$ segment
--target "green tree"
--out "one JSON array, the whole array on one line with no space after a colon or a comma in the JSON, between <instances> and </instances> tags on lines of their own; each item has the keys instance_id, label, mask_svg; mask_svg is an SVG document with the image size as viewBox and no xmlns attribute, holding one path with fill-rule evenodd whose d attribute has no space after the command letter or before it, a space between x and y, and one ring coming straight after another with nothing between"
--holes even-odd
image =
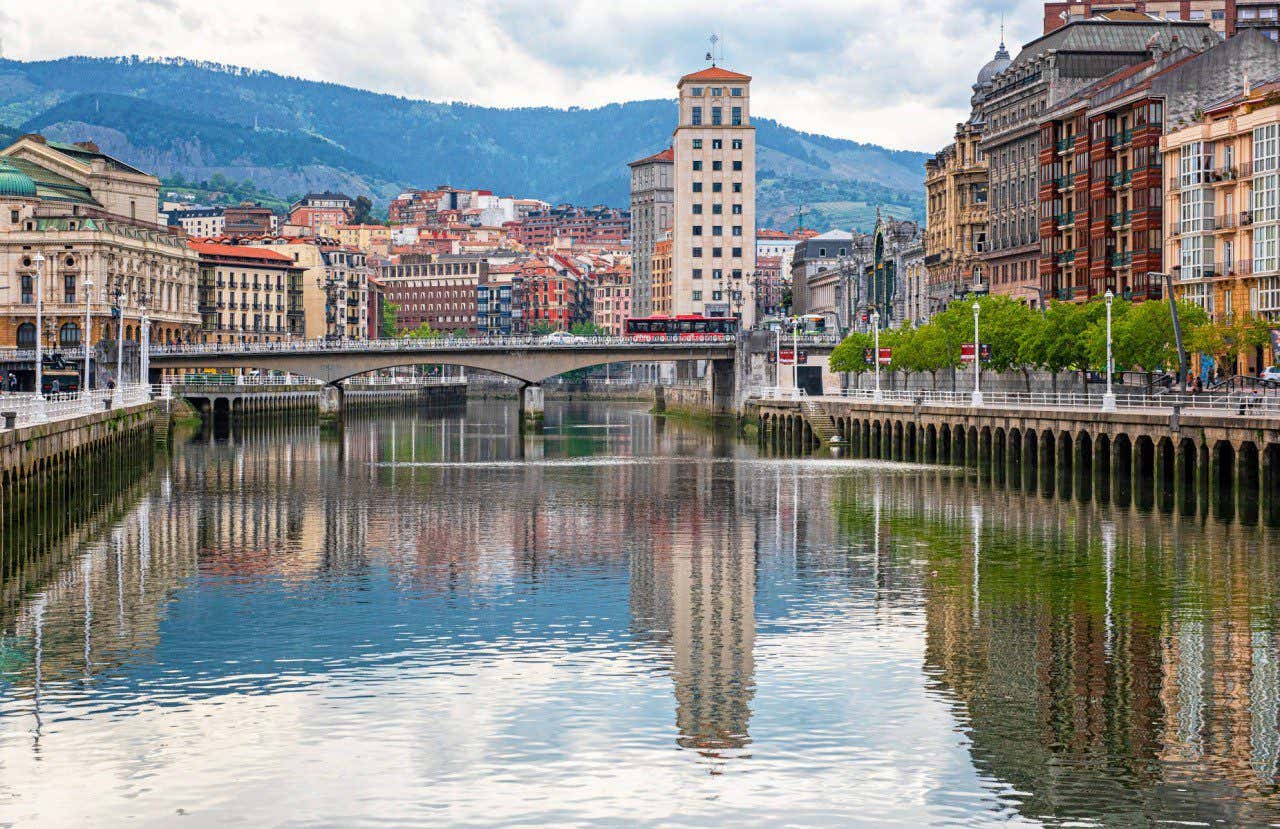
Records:
<instances>
[{"instance_id":1,"label":"green tree","mask_svg":"<svg viewBox=\"0 0 1280 829\"><path fill-rule=\"evenodd\" d=\"M865 350L873 347L873 338L871 334L858 332L851 332L833 349L829 362L830 368L834 371L858 375L869 368L865 361Z\"/></svg>"},{"instance_id":2,"label":"green tree","mask_svg":"<svg viewBox=\"0 0 1280 829\"><path fill-rule=\"evenodd\" d=\"M983 369L999 372L1004 372L1014 368L1022 369L1029 390L1030 384L1029 371L1020 358L1021 344L1035 324L1035 311L1003 294L978 298L980 341L989 347L990 356ZM933 321L942 333L948 346L953 349L958 362L961 344L974 341L973 298L952 302L946 310L936 316Z\"/></svg>"},{"instance_id":3,"label":"green tree","mask_svg":"<svg viewBox=\"0 0 1280 829\"><path fill-rule=\"evenodd\" d=\"M430 324L424 321L415 328L407 332L408 337L414 339L434 339L444 336L443 332L431 328Z\"/></svg>"},{"instance_id":4,"label":"green tree","mask_svg":"<svg viewBox=\"0 0 1280 829\"><path fill-rule=\"evenodd\" d=\"M1195 329L1187 340L1188 351L1196 351L1212 356L1217 361L1236 369L1241 355L1254 348L1265 346L1269 342L1270 330L1267 321L1247 314L1237 314L1228 322L1209 321Z\"/></svg>"},{"instance_id":5,"label":"green tree","mask_svg":"<svg viewBox=\"0 0 1280 829\"><path fill-rule=\"evenodd\" d=\"M1018 359L1025 365L1043 369L1052 373L1052 381L1055 392L1058 372L1069 370L1086 370L1090 364L1086 335L1092 325L1105 317L1105 305L1100 300L1083 304L1053 301L1042 316L1034 317L1020 346Z\"/></svg>"},{"instance_id":6,"label":"green tree","mask_svg":"<svg viewBox=\"0 0 1280 829\"><path fill-rule=\"evenodd\" d=\"M607 330L593 322L585 321L574 323L570 328L570 333L576 336L585 337L592 337L605 336L608 334Z\"/></svg>"},{"instance_id":7,"label":"green tree","mask_svg":"<svg viewBox=\"0 0 1280 829\"><path fill-rule=\"evenodd\" d=\"M362 195L355 198L353 206L353 213L352 224L366 224L371 223L373 203L368 197Z\"/></svg>"},{"instance_id":8,"label":"green tree","mask_svg":"<svg viewBox=\"0 0 1280 829\"><path fill-rule=\"evenodd\" d=\"M539 320L530 328L530 333L536 336L544 336L554 332L557 330L553 324L545 320Z\"/></svg>"},{"instance_id":9,"label":"green tree","mask_svg":"<svg viewBox=\"0 0 1280 829\"><path fill-rule=\"evenodd\" d=\"M398 324L398 312L401 306L388 300L384 300L382 307L380 333L382 337L394 337L399 336L400 331Z\"/></svg>"},{"instance_id":10,"label":"green tree","mask_svg":"<svg viewBox=\"0 0 1280 829\"><path fill-rule=\"evenodd\" d=\"M953 348L942 329L931 322L913 330L909 349L905 359L909 361L914 371L931 373L933 389L937 389L937 377L939 371L955 366L959 361L959 352L958 345Z\"/></svg>"},{"instance_id":11,"label":"green tree","mask_svg":"<svg viewBox=\"0 0 1280 829\"><path fill-rule=\"evenodd\" d=\"M1178 365L1178 356L1168 301L1148 301L1135 304L1118 302L1113 305L1113 356L1118 370L1143 370L1148 372L1173 369ZM1208 321L1207 314L1198 306L1185 301L1177 301L1179 319L1187 342L1198 336L1198 329ZM1092 325L1087 334L1087 350L1090 365L1105 366L1106 345L1105 316Z\"/></svg>"}]
</instances>

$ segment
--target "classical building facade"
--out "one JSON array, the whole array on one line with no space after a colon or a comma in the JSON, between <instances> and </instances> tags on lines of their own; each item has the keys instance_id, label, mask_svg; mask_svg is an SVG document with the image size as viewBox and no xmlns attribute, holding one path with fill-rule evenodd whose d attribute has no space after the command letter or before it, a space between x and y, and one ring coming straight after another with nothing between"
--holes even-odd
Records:
<instances>
[{"instance_id":1,"label":"classical building facade","mask_svg":"<svg viewBox=\"0 0 1280 829\"><path fill-rule=\"evenodd\" d=\"M1246 30L1226 42L1190 40L1165 51L1155 42L1149 60L1114 72L1046 112L1041 129L1040 233L1042 242L1041 289L1045 298L1082 301L1110 291L1136 301L1163 296L1162 283L1147 274L1164 272L1171 263L1164 258L1166 184L1202 217L1214 218L1212 187L1180 189L1170 175L1158 145L1167 125L1187 124L1206 107L1240 93L1249 78L1273 78L1280 74L1280 46L1256 30ZM1188 235L1181 246L1190 254L1197 245L1208 255L1195 261L1213 261L1213 227L1202 236ZM1232 196L1225 201L1235 211ZM1182 229L1172 224L1175 235Z\"/></svg>"},{"instance_id":2,"label":"classical building facade","mask_svg":"<svg viewBox=\"0 0 1280 829\"><path fill-rule=\"evenodd\" d=\"M333 239L305 237L274 237L253 240L250 244L278 251L292 258L295 265L303 269L302 284L303 336L308 339L366 339L369 333L369 279L373 270L364 252L340 246Z\"/></svg>"},{"instance_id":3,"label":"classical building facade","mask_svg":"<svg viewBox=\"0 0 1280 829\"><path fill-rule=\"evenodd\" d=\"M1244 92L1207 109L1201 121L1168 133L1161 141L1165 167L1170 173L1170 191L1164 207L1164 219L1170 229L1165 245L1165 258L1170 264L1176 296L1201 306L1215 321L1230 322L1244 315L1263 318L1280 327L1280 189L1280 84L1270 83ZM1235 371L1256 374L1261 367L1280 361L1273 344L1241 353Z\"/></svg>"},{"instance_id":4,"label":"classical building facade","mask_svg":"<svg viewBox=\"0 0 1280 829\"><path fill-rule=\"evenodd\" d=\"M989 162L988 252L984 255L984 270L992 292L1006 294L1037 307L1040 303L1040 187L1049 183L1042 180L1040 126L1045 113L1101 78L1147 60L1154 45L1167 52L1176 44L1206 47L1219 39L1206 23L1158 22L1138 15L1124 15L1119 19L1094 18L1070 23L1025 45L1009 66L995 76L983 104L984 133L979 145Z\"/></svg>"},{"instance_id":5,"label":"classical building facade","mask_svg":"<svg viewBox=\"0 0 1280 829\"><path fill-rule=\"evenodd\" d=\"M473 334L478 330L478 286L488 283L489 264L482 255L431 255L411 254L401 256L399 262L382 267L380 276L386 299L400 307L397 316L400 329L412 330L425 323L435 330L449 332L461 330ZM486 307L486 316L493 309ZM501 326L500 321L493 321L495 325ZM486 328L491 324L486 318ZM486 291L486 300L491 299Z\"/></svg>"},{"instance_id":6,"label":"classical building facade","mask_svg":"<svg viewBox=\"0 0 1280 829\"><path fill-rule=\"evenodd\" d=\"M980 144L983 130L982 107L994 78L1012 63L1003 41L991 60L981 69L973 86L970 119L957 125L953 142L926 162L926 227L923 240L927 274L925 319L942 310L955 298L986 291L982 260L987 244L988 166Z\"/></svg>"},{"instance_id":7,"label":"classical building facade","mask_svg":"<svg viewBox=\"0 0 1280 829\"><path fill-rule=\"evenodd\" d=\"M674 313L719 316L742 315L744 327L753 324L754 305L750 275L755 271L756 180L755 130L750 121L750 76L713 66L685 76L678 82L679 120L673 139L675 206L673 229L672 295Z\"/></svg>"},{"instance_id":8,"label":"classical building facade","mask_svg":"<svg viewBox=\"0 0 1280 829\"><path fill-rule=\"evenodd\" d=\"M630 205L632 260L632 310L637 317L653 315L653 257L655 244L672 226L674 206L673 170L674 152L669 148L660 152L629 164L631 174Z\"/></svg>"},{"instance_id":9,"label":"classical building facade","mask_svg":"<svg viewBox=\"0 0 1280 829\"><path fill-rule=\"evenodd\" d=\"M1167 20L1206 23L1217 33L1229 37L1240 31L1253 28L1275 41L1280 25L1277 14L1280 4L1275 0L1050 0L1044 4L1044 33L1048 33L1074 21L1109 12L1133 12Z\"/></svg>"},{"instance_id":10,"label":"classical building facade","mask_svg":"<svg viewBox=\"0 0 1280 829\"><path fill-rule=\"evenodd\" d=\"M90 343L114 342L118 333L110 308L118 301L122 308L125 343L140 340L140 321L145 305L152 342L189 341L199 330L197 306L197 257L181 233L157 224L159 180L101 152L93 143L63 144L28 134L0 152L0 346L34 347L38 335L45 347L82 347L86 306L93 314L93 331L87 333ZM35 299L41 296L44 332L36 332ZM106 382L108 371L98 378L100 385Z\"/></svg>"},{"instance_id":11,"label":"classical building facade","mask_svg":"<svg viewBox=\"0 0 1280 829\"><path fill-rule=\"evenodd\" d=\"M189 245L199 256L199 308L202 322L200 340L207 343L280 342L302 336L306 330L303 309L303 269L295 265L292 257L273 249L193 240Z\"/></svg>"}]
</instances>

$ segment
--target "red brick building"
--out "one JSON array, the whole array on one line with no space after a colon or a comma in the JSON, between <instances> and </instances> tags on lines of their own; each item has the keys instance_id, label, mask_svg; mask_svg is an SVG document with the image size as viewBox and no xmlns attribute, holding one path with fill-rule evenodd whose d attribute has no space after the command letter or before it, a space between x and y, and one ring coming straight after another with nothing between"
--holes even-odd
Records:
<instances>
[{"instance_id":1,"label":"red brick building","mask_svg":"<svg viewBox=\"0 0 1280 829\"><path fill-rule=\"evenodd\" d=\"M382 286L384 300L397 304L397 325L402 330L412 330L425 322L435 331L463 331L473 336L477 329L476 286L487 277L488 264L483 258L472 256L434 256L419 254L407 254L390 264L382 267L378 280Z\"/></svg>"}]
</instances>

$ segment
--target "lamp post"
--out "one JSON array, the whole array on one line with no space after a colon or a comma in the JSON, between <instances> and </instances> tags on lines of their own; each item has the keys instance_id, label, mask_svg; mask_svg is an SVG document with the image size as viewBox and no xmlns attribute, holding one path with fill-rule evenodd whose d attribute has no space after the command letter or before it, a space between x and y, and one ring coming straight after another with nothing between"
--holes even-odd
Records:
<instances>
[{"instance_id":1,"label":"lamp post","mask_svg":"<svg viewBox=\"0 0 1280 829\"><path fill-rule=\"evenodd\" d=\"M117 282L114 293L117 311L117 362L115 378L115 391L113 395L114 400L113 405L120 406L123 400L123 356L124 334L124 297L125 293L121 282Z\"/></svg>"},{"instance_id":2,"label":"lamp post","mask_svg":"<svg viewBox=\"0 0 1280 829\"><path fill-rule=\"evenodd\" d=\"M1106 309L1106 373L1107 387L1103 398L1101 410L1105 412L1114 412L1116 408L1116 400L1113 390L1113 363L1112 320L1112 305L1114 298L1114 292L1109 289L1104 293Z\"/></svg>"},{"instance_id":3,"label":"lamp post","mask_svg":"<svg viewBox=\"0 0 1280 829\"><path fill-rule=\"evenodd\" d=\"M978 407L983 405L983 398L980 388L980 367L981 351L979 331L979 325L980 303L975 300L972 306L974 319L974 351L973 355L974 367L974 386L971 398L971 406Z\"/></svg>"},{"instance_id":4,"label":"lamp post","mask_svg":"<svg viewBox=\"0 0 1280 829\"><path fill-rule=\"evenodd\" d=\"M45 260L44 256L37 252L32 259L35 266L35 276L34 280L35 298L36 332L35 359L35 388L37 404L37 418L43 421L43 344L42 283L42 266Z\"/></svg>"},{"instance_id":5,"label":"lamp post","mask_svg":"<svg viewBox=\"0 0 1280 829\"><path fill-rule=\"evenodd\" d=\"M147 305L149 298L146 293L140 296L140 346L139 369L139 382L143 384L149 383L149 331L150 321L148 316Z\"/></svg>"},{"instance_id":6,"label":"lamp post","mask_svg":"<svg viewBox=\"0 0 1280 829\"><path fill-rule=\"evenodd\" d=\"M871 311L870 320L873 330L874 345L873 350L874 372L874 387L873 402L882 402L883 396L880 383L879 336L879 311Z\"/></svg>"},{"instance_id":7,"label":"lamp post","mask_svg":"<svg viewBox=\"0 0 1280 829\"><path fill-rule=\"evenodd\" d=\"M82 394L90 390L91 331L92 319L91 309L93 285L92 277L86 276L85 285L86 294L84 346L84 377L82 387Z\"/></svg>"},{"instance_id":8,"label":"lamp post","mask_svg":"<svg viewBox=\"0 0 1280 829\"><path fill-rule=\"evenodd\" d=\"M793 388L799 390L798 379L798 345L799 319L797 318L792 320L793 347L793 358L792 362L793 370Z\"/></svg>"}]
</instances>

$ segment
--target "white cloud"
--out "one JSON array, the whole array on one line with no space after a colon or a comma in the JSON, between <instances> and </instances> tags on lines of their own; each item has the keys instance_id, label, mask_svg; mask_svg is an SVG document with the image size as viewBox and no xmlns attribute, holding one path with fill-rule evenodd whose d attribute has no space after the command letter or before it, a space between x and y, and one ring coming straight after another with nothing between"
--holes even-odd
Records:
<instances>
[{"instance_id":1,"label":"white cloud","mask_svg":"<svg viewBox=\"0 0 1280 829\"><path fill-rule=\"evenodd\" d=\"M966 114L972 78L994 50L1001 13L1008 19L1012 46L1038 35L1042 15L1037 0L921 0L908 4L887 4L880 0L808 0L784 4L751 0L730 6L705 0L677 4L580 0L478 0L472 3L392 1L366 4L320 0L229 0L213 5L182 0L101 0L92 4L48 0L39 14L0 18L6 58L47 59L69 54L183 56L246 66L432 100L459 100L494 106L593 106L616 101L672 96L678 75L700 66L710 30L724 33L725 64L756 77L754 112L807 131L928 151L948 141L954 123Z\"/></svg>"}]
</instances>

